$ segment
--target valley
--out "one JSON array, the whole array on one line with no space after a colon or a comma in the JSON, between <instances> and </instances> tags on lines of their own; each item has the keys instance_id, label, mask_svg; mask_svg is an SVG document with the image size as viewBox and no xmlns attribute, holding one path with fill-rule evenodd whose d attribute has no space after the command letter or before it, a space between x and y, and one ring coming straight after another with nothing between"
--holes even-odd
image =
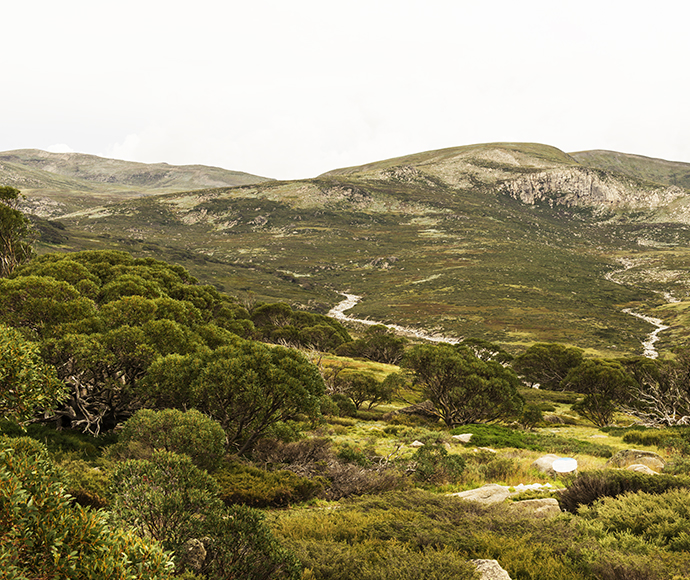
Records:
<instances>
[{"instance_id":1,"label":"valley","mask_svg":"<svg viewBox=\"0 0 690 580\"><path fill-rule=\"evenodd\" d=\"M601 168L606 152L599 152L595 163L582 153L572 156L546 145L503 143L457 147L332 171L311 180L273 181L150 195L103 204L97 196L77 210L54 214L43 222L45 230L54 229L57 241L40 244L39 252L110 248L179 263L205 282L247 301L285 301L297 308L326 313L341 301L341 291L363 297L347 315L450 337L474 337L498 342L514 353L537 341L551 341L578 346L603 357L644 353L643 338L656 329L649 321L626 314L625 309L660 320L670 329L660 333L656 348L662 350L688 338L687 311L690 286L688 263L690 201L678 178L648 169L654 160L645 160L645 175L635 172L635 158L618 163L616 171ZM632 267L611 277L627 259ZM679 302L666 302L664 292L674 296Z\"/></svg>"}]
</instances>

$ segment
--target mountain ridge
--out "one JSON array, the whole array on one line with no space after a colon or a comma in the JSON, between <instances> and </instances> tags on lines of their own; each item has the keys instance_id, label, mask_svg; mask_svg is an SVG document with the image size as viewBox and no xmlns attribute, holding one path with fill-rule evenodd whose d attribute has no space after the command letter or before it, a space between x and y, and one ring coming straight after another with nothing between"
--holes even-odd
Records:
<instances>
[{"instance_id":1,"label":"mountain ridge","mask_svg":"<svg viewBox=\"0 0 690 580\"><path fill-rule=\"evenodd\" d=\"M0 152L0 178L5 185L10 185L21 189L26 198L24 205L26 210L42 217L54 217L60 214L106 203L122 201L129 198L171 192L216 187L236 186L264 182L270 179L242 172L201 165L172 165L165 163L150 164L126 161L73 152L67 153L53 153L35 149L20 149Z\"/></svg>"},{"instance_id":2,"label":"mountain ridge","mask_svg":"<svg viewBox=\"0 0 690 580\"><path fill-rule=\"evenodd\" d=\"M325 313L341 300L342 291L363 297L350 314L356 316L454 337L468 336L495 341L514 351L536 341L555 341L586 348L600 355L643 354L642 342L653 329L650 324L627 313L625 309L662 319L669 329L660 335L660 349L690 335L690 205L685 190L602 169L585 167L568 154L548 145L511 143L468 146L428 152L328 172L316 178L291 181L272 181L236 186L167 193L84 207L59 216L64 228L54 243L42 242L41 252L109 248L182 264L196 276L247 301L287 301L295 307Z\"/></svg>"}]
</instances>

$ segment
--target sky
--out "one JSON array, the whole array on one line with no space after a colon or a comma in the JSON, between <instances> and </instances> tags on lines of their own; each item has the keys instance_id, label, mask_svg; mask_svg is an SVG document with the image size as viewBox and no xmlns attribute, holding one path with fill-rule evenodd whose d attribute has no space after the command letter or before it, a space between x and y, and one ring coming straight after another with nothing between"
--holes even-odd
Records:
<instances>
[{"instance_id":1,"label":"sky","mask_svg":"<svg viewBox=\"0 0 690 580\"><path fill-rule=\"evenodd\" d=\"M278 179L310 178L332 169L441 148L498 141L546 143L568 152L600 148L690 163L690 36L687 32L690 4L687 0L559 0L223 0L59 0L24 0L3 5L0 106L0 151L25 148L86 153L134 161L212 165Z\"/></svg>"}]
</instances>

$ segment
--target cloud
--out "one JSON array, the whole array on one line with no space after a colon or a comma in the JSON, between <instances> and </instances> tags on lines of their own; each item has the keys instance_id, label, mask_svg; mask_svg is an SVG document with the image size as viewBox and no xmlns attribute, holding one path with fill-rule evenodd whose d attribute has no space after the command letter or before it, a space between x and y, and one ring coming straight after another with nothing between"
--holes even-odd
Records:
<instances>
[{"instance_id":1,"label":"cloud","mask_svg":"<svg viewBox=\"0 0 690 580\"><path fill-rule=\"evenodd\" d=\"M58 143L60 144L55 144L50 146L46 148L46 151L54 153L71 153L75 151L69 145L62 143Z\"/></svg>"}]
</instances>

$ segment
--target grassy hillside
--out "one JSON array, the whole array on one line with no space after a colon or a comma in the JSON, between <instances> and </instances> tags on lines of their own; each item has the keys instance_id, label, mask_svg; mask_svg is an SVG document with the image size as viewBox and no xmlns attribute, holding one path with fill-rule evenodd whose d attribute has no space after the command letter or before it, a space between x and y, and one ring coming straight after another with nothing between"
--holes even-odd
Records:
<instances>
[{"instance_id":1,"label":"grassy hillside","mask_svg":"<svg viewBox=\"0 0 690 580\"><path fill-rule=\"evenodd\" d=\"M0 184L20 188L27 198L24 208L28 211L44 217L60 215L86 208L164 192L183 191L203 188L241 185L264 182L269 179L241 172L199 165L175 166L166 163L148 164L124 161L77 153L53 153L32 149L0 152Z\"/></svg>"},{"instance_id":2,"label":"grassy hillside","mask_svg":"<svg viewBox=\"0 0 690 580\"><path fill-rule=\"evenodd\" d=\"M690 204L682 192L618 174L581 166L574 158L553 147L535 144L486 144L426 152L353 168L334 170L315 179L284 182L277 181L142 197L71 211L60 216L61 231L39 251L115 248L182 264L200 278L247 300L287 301L295 306L325 313L348 292L362 296L362 300L348 315L423 329L453 337L475 337L498 341L514 352L535 341L556 341L576 345L601 354L642 354L642 343L655 326L623 312L625 308L664 320L671 328L660 336L663 349L687 338L686 308L690 287L688 268ZM115 193L83 193L89 204ZM77 206L74 191L54 197ZM528 191L532 203L523 202L515 192ZM131 196L152 191L131 188Z\"/></svg>"},{"instance_id":3,"label":"grassy hillside","mask_svg":"<svg viewBox=\"0 0 690 580\"><path fill-rule=\"evenodd\" d=\"M607 171L614 171L640 179L668 185L674 185L690 190L690 163L669 161L637 155L601 150L593 150L573 153L569 154L582 165Z\"/></svg>"}]
</instances>

